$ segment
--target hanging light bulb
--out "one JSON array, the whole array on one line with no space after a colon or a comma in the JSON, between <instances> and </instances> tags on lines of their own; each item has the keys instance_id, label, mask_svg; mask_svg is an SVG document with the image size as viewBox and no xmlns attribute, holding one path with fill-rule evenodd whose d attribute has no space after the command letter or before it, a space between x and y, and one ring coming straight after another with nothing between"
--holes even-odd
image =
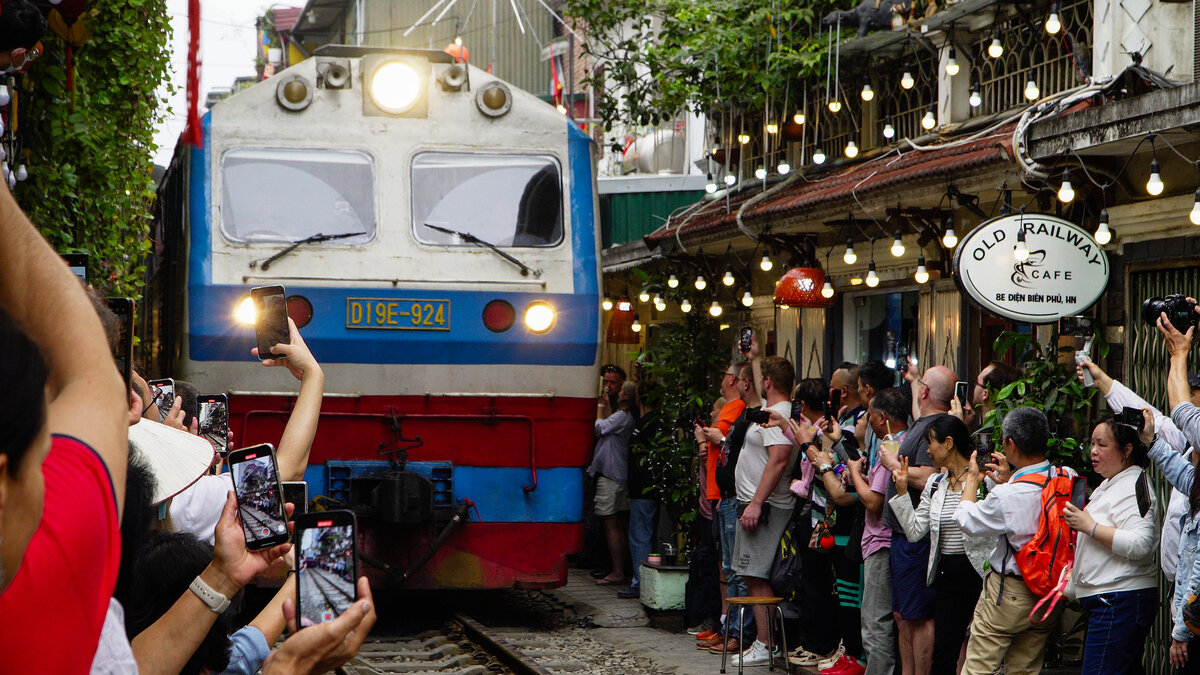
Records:
<instances>
[{"instance_id":1,"label":"hanging light bulb","mask_svg":"<svg viewBox=\"0 0 1200 675\"><path fill-rule=\"evenodd\" d=\"M1057 194L1060 201L1065 204L1073 201L1075 197L1075 192L1071 183L1069 175L1069 170L1064 169L1060 188Z\"/></svg>"},{"instance_id":2,"label":"hanging light bulb","mask_svg":"<svg viewBox=\"0 0 1200 675\"><path fill-rule=\"evenodd\" d=\"M913 88L915 84L915 80L912 75L910 70L906 69L903 73L900 82L902 89L909 90Z\"/></svg>"},{"instance_id":3,"label":"hanging light bulb","mask_svg":"<svg viewBox=\"0 0 1200 675\"><path fill-rule=\"evenodd\" d=\"M856 144L853 140L848 141L844 151L845 156L852 159L858 156L859 150Z\"/></svg>"},{"instance_id":4,"label":"hanging light bulb","mask_svg":"<svg viewBox=\"0 0 1200 675\"><path fill-rule=\"evenodd\" d=\"M635 314L633 322L631 325L631 330L636 333L639 333L642 329L642 325L640 321L640 317L636 314Z\"/></svg>"},{"instance_id":5,"label":"hanging light bulb","mask_svg":"<svg viewBox=\"0 0 1200 675\"><path fill-rule=\"evenodd\" d=\"M900 257L904 255L906 249L902 241L902 236L900 231L898 230L895 234L893 243L890 250L894 257Z\"/></svg>"},{"instance_id":6,"label":"hanging light bulb","mask_svg":"<svg viewBox=\"0 0 1200 675\"><path fill-rule=\"evenodd\" d=\"M853 265L857 260L857 255L853 247L853 239L847 238L846 250L843 257L844 262L848 265Z\"/></svg>"},{"instance_id":7,"label":"hanging light bulb","mask_svg":"<svg viewBox=\"0 0 1200 675\"><path fill-rule=\"evenodd\" d=\"M1003 54L1004 48L1001 42L998 30L993 33L993 38L987 50L989 56L994 59L999 59Z\"/></svg>"},{"instance_id":8,"label":"hanging light bulb","mask_svg":"<svg viewBox=\"0 0 1200 675\"><path fill-rule=\"evenodd\" d=\"M732 286L735 282L735 278L731 270L732 269L727 269L722 278L722 282L726 287Z\"/></svg>"},{"instance_id":9,"label":"hanging light bulb","mask_svg":"<svg viewBox=\"0 0 1200 675\"><path fill-rule=\"evenodd\" d=\"M654 306L657 311L661 312L665 311L667 306L665 300L657 295L654 300Z\"/></svg>"},{"instance_id":10,"label":"hanging light bulb","mask_svg":"<svg viewBox=\"0 0 1200 675\"><path fill-rule=\"evenodd\" d=\"M760 166L755 169L755 178L759 180L763 180L766 178L767 174L765 167Z\"/></svg>"},{"instance_id":11,"label":"hanging light bulb","mask_svg":"<svg viewBox=\"0 0 1200 675\"><path fill-rule=\"evenodd\" d=\"M1146 185L1146 190L1150 195L1157 196L1163 192L1165 186L1160 175L1160 168L1156 159L1151 161L1150 170L1150 175Z\"/></svg>"},{"instance_id":12,"label":"hanging light bulb","mask_svg":"<svg viewBox=\"0 0 1200 675\"><path fill-rule=\"evenodd\" d=\"M740 133L737 137L738 142L741 144L745 144L749 143L750 139L749 134L744 133Z\"/></svg>"},{"instance_id":13,"label":"hanging light bulb","mask_svg":"<svg viewBox=\"0 0 1200 675\"><path fill-rule=\"evenodd\" d=\"M705 188L706 193L711 194L715 193L717 190L717 186L715 182L711 173L708 173Z\"/></svg>"},{"instance_id":14,"label":"hanging light bulb","mask_svg":"<svg viewBox=\"0 0 1200 675\"><path fill-rule=\"evenodd\" d=\"M723 309L718 300L714 300L712 304L709 309L710 315L714 317L719 317L723 313Z\"/></svg>"},{"instance_id":15,"label":"hanging light bulb","mask_svg":"<svg viewBox=\"0 0 1200 675\"><path fill-rule=\"evenodd\" d=\"M782 159L777 166L777 172L781 175L787 175L790 171L791 168L789 164L786 159Z\"/></svg>"},{"instance_id":16,"label":"hanging light bulb","mask_svg":"<svg viewBox=\"0 0 1200 675\"><path fill-rule=\"evenodd\" d=\"M671 274L668 279L667 282L668 287L672 289L679 287L679 279L675 274Z\"/></svg>"},{"instance_id":17,"label":"hanging light bulb","mask_svg":"<svg viewBox=\"0 0 1200 675\"><path fill-rule=\"evenodd\" d=\"M933 105L931 104L927 110L921 121L921 126L926 130L931 130L935 127L937 123Z\"/></svg>"},{"instance_id":18,"label":"hanging light bulb","mask_svg":"<svg viewBox=\"0 0 1200 675\"><path fill-rule=\"evenodd\" d=\"M1018 230L1017 237L1017 242L1014 248L1013 252L1015 259L1019 262L1024 262L1029 258L1030 254L1026 241L1026 233L1024 227L1022 227Z\"/></svg>"},{"instance_id":19,"label":"hanging light bulb","mask_svg":"<svg viewBox=\"0 0 1200 675\"><path fill-rule=\"evenodd\" d=\"M1062 27L1059 15L1059 2L1052 2L1050 12L1044 25L1045 29L1048 34L1054 35L1058 34Z\"/></svg>"},{"instance_id":20,"label":"hanging light bulb","mask_svg":"<svg viewBox=\"0 0 1200 675\"><path fill-rule=\"evenodd\" d=\"M1190 213L1189 218L1193 225L1200 225L1200 190L1197 190L1195 197L1194 205Z\"/></svg>"},{"instance_id":21,"label":"hanging light bulb","mask_svg":"<svg viewBox=\"0 0 1200 675\"><path fill-rule=\"evenodd\" d=\"M609 297L605 296L602 301L602 308L606 311L612 310L613 306L613 301Z\"/></svg>"},{"instance_id":22,"label":"hanging light bulb","mask_svg":"<svg viewBox=\"0 0 1200 675\"><path fill-rule=\"evenodd\" d=\"M749 290L746 290L741 298L741 302L743 306L747 307L751 307L754 302L753 297Z\"/></svg>"},{"instance_id":23,"label":"hanging light bulb","mask_svg":"<svg viewBox=\"0 0 1200 675\"><path fill-rule=\"evenodd\" d=\"M768 134L774 134L778 133L779 129L777 124L773 123L768 123L765 125L765 129Z\"/></svg>"},{"instance_id":24,"label":"hanging light bulb","mask_svg":"<svg viewBox=\"0 0 1200 675\"><path fill-rule=\"evenodd\" d=\"M1109 216L1107 210L1105 209L1100 213L1098 226L1094 236L1097 243L1102 246L1107 244L1111 241L1112 233L1109 227Z\"/></svg>"},{"instance_id":25,"label":"hanging light bulb","mask_svg":"<svg viewBox=\"0 0 1200 675\"><path fill-rule=\"evenodd\" d=\"M813 152L813 162L818 165L823 164L826 160L826 156L823 150L819 147Z\"/></svg>"},{"instance_id":26,"label":"hanging light bulb","mask_svg":"<svg viewBox=\"0 0 1200 675\"><path fill-rule=\"evenodd\" d=\"M880 280L876 272L875 261L870 261L868 269L868 273L865 281L867 286L873 288L879 285Z\"/></svg>"},{"instance_id":27,"label":"hanging light bulb","mask_svg":"<svg viewBox=\"0 0 1200 675\"><path fill-rule=\"evenodd\" d=\"M864 102L868 102L874 99L875 94L870 83L865 81L861 90L860 95L861 98Z\"/></svg>"},{"instance_id":28,"label":"hanging light bulb","mask_svg":"<svg viewBox=\"0 0 1200 675\"><path fill-rule=\"evenodd\" d=\"M918 257L918 265L914 277L915 281L919 284L924 284L928 282L929 278L929 274L927 270L925 257L923 255Z\"/></svg>"},{"instance_id":29,"label":"hanging light bulb","mask_svg":"<svg viewBox=\"0 0 1200 675\"><path fill-rule=\"evenodd\" d=\"M862 285L863 281L862 277L856 275L851 277L850 282L851 285L854 286Z\"/></svg>"},{"instance_id":30,"label":"hanging light bulb","mask_svg":"<svg viewBox=\"0 0 1200 675\"><path fill-rule=\"evenodd\" d=\"M826 277L821 293L822 297L827 299L833 297L835 290L830 280Z\"/></svg>"},{"instance_id":31,"label":"hanging light bulb","mask_svg":"<svg viewBox=\"0 0 1200 675\"><path fill-rule=\"evenodd\" d=\"M649 291L643 290L639 293L638 298L639 302L646 303L650 301L650 296Z\"/></svg>"},{"instance_id":32,"label":"hanging light bulb","mask_svg":"<svg viewBox=\"0 0 1200 675\"><path fill-rule=\"evenodd\" d=\"M18 181L23 181L28 178L28 174L25 163L19 164L15 174Z\"/></svg>"},{"instance_id":33,"label":"hanging light bulb","mask_svg":"<svg viewBox=\"0 0 1200 675\"><path fill-rule=\"evenodd\" d=\"M793 116L793 122L798 125L805 124L806 118L803 112L796 112Z\"/></svg>"},{"instance_id":34,"label":"hanging light bulb","mask_svg":"<svg viewBox=\"0 0 1200 675\"><path fill-rule=\"evenodd\" d=\"M6 106L10 103L11 97L9 89L6 85L0 83L0 106Z\"/></svg>"},{"instance_id":35,"label":"hanging light bulb","mask_svg":"<svg viewBox=\"0 0 1200 675\"><path fill-rule=\"evenodd\" d=\"M828 101L828 108L830 112L835 114L839 113L842 107L842 104L840 100L835 98Z\"/></svg>"},{"instance_id":36,"label":"hanging light bulb","mask_svg":"<svg viewBox=\"0 0 1200 675\"><path fill-rule=\"evenodd\" d=\"M760 262L760 269L765 272L769 272L773 267L773 262L768 251L764 251L763 257Z\"/></svg>"},{"instance_id":37,"label":"hanging light bulb","mask_svg":"<svg viewBox=\"0 0 1200 675\"><path fill-rule=\"evenodd\" d=\"M952 250L957 244L958 240L951 222L947 222L946 230L942 239L942 242L945 247Z\"/></svg>"},{"instance_id":38,"label":"hanging light bulb","mask_svg":"<svg viewBox=\"0 0 1200 675\"><path fill-rule=\"evenodd\" d=\"M1033 71L1030 70L1024 90L1024 95L1027 100L1032 101L1036 101L1040 96L1040 90L1034 78Z\"/></svg>"},{"instance_id":39,"label":"hanging light bulb","mask_svg":"<svg viewBox=\"0 0 1200 675\"><path fill-rule=\"evenodd\" d=\"M619 311L626 312L632 310L632 304L629 300L627 296L622 295L617 303L617 308Z\"/></svg>"},{"instance_id":40,"label":"hanging light bulb","mask_svg":"<svg viewBox=\"0 0 1200 675\"><path fill-rule=\"evenodd\" d=\"M893 139L895 136L895 129L890 120L890 117L885 118L882 132L884 137L889 140Z\"/></svg>"},{"instance_id":41,"label":"hanging light bulb","mask_svg":"<svg viewBox=\"0 0 1200 675\"><path fill-rule=\"evenodd\" d=\"M960 67L956 60L956 55L954 47L950 47L948 51L948 56L945 68L947 75L954 77L960 72Z\"/></svg>"},{"instance_id":42,"label":"hanging light bulb","mask_svg":"<svg viewBox=\"0 0 1200 675\"><path fill-rule=\"evenodd\" d=\"M692 309L692 305L689 299L684 297L680 304L680 308L683 313L689 313Z\"/></svg>"},{"instance_id":43,"label":"hanging light bulb","mask_svg":"<svg viewBox=\"0 0 1200 675\"><path fill-rule=\"evenodd\" d=\"M726 185L731 187L737 183L737 177L732 173L727 173L724 177L724 181Z\"/></svg>"},{"instance_id":44,"label":"hanging light bulb","mask_svg":"<svg viewBox=\"0 0 1200 675\"><path fill-rule=\"evenodd\" d=\"M698 290L703 290L707 287L707 282L703 275L698 275L694 283L695 288Z\"/></svg>"},{"instance_id":45,"label":"hanging light bulb","mask_svg":"<svg viewBox=\"0 0 1200 675\"><path fill-rule=\"evenodd\" d=\"M972 87L968 101L970 106L974 108L979 108L982 104L981 87L977 81Z\"/></svg>"}]
</instances>

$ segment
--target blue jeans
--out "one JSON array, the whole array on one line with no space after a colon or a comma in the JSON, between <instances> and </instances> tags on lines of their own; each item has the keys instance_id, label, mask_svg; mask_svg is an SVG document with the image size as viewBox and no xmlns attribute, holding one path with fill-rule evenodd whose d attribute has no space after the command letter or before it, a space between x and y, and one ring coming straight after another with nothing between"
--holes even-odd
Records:
<instances>
[{"instance_id":1,"label":"blue jeans","mask_svg":"<svg viewBox=\"0 0 1200 675\"><path fill-rule=\"evenodd\" d=\"M718 530L722 569L727 580L727 597L744 597L749 595L748 589L741 576L734 573L732 564L733 550L737 529L740 525L737 513L738 500L734 497L719 500L714 517L715 526ZM747 635L754 635L755 627L752 612L744 612L743 621ZM726 626L722 626L722 633L731 636L738 634L736 625L729 631L728 622L736 618L732 612L727 618Z\"/></svg>"},{"instance_id":2,"label":"blue jeans","mask_svg":"<svg viewBox=\"0 0 1200 675\"><path fill-rule=\"evenodd\" d=\"M638 588L640 581L640 567L647 559L652 550L658 512L658 504L655 500L645 499L631 499L629 530L629 544L634 570L631 583L631 588Z\"/></svg>"},{"instance_id":3,"label":"blue jeans","mask_svg":"<svg viewBox=\"0 0 1200 675\"><path fill-rule=\"evenodd\" d=\"M1082 673L1101 673L1115 675L1138 672L1141 664L1146 638L1160 604L1156 588L1101 594L1079 598L1088 620Z\"/></svg>"}]
</instances>

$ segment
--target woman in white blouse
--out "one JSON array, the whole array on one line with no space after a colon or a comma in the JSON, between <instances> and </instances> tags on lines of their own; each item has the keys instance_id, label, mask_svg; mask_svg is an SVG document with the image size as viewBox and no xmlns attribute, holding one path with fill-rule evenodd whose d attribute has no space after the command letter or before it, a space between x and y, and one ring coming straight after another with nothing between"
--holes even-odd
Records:
<instances>
[{"instance_id":1,"label":"woman in white blouse","mask_svg":"<svg viewBox=\"0 0 1200 675\"><path fill-rule=\"evenodd\" d=\"M1080 599L1088 620L1082 672L1112 674L1136 672L1141 664L1145 640L1159 606L1155 552L1159 535L1159 522L1154 491L1142 467L1149 463L1147 445L1155 441L1153 418L1146 414L1141 429L1110 419L1099 422L1092 432L1091 462L1095 471L1106 479L1093 491L1085 510L1068 504L1064 515L1068 524L1078 532L1075 559L1068 593Z\"/></svg>"},{"instance_id":2,"label":"woman in white blouse","mask_svg":"<svg viewBox=\"0 0 1200 675\"><path fill-rule=\"evenodd\" d=\"M935 602L934 643L930 673L934 675L955 675L958 671L959 656L966 638L976 603L982 588L982 568L995 542L966 536L952 518L959 503L972 449L970 432L962 421L950 415L939 415L928 427L929 453L935 466L942 467L943 472L930 477L915 511L908 493L907 462L902 457L901 468L892 472L898 493L889 502L909 541L916 542L928 535L931 540L926 584L936 590Z\"/></svg>"}]
</instances>

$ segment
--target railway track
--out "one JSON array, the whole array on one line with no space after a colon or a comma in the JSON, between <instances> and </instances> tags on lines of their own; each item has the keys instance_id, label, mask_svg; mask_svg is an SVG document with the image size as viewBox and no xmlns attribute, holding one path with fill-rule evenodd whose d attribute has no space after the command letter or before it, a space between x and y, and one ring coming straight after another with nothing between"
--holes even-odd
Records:
<instances>
[{"instance_id":1,"label":"railway track","mask_svg":"<svg viewBox=\"0 0 1200 675\"><path fill-rule=\"evenodd\" d=\"M495 673L512 673L516 675L547 675L553 673L571 673L598 672L595 665L581 661L563 647L562 643L544 634L492 629L463 614L457 614L440 629L407 637L369 641L362 646L358 657L343 669L350 675L382 675L388 673L406 673L412 675L451 673L458 675L481 675Z\"/></svg>"}]
</instances>

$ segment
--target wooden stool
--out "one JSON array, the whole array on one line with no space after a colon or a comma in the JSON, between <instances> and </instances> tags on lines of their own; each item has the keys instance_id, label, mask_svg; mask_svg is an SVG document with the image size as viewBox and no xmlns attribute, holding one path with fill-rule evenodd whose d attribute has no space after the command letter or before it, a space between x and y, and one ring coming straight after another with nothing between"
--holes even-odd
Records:
<instances>
[{"instance_id":1,"label":"wooden stool","mask_svg":"<svg viewBox=\"0 0 1200 675\"><path fill-rule=\"evenodd\" d=\"M739 644L743 654L748 648L744 643L744 612L748 607L759 606L767 606L769 622L773 624L771 614L772 609L778 615L780 633L783 644L782 656L785 672L791 673L782 611L780 604L783 599L779 597L731 597L727 599L730 606L730 622L732 622L732 614L735 607L738 613L737 624L739 628ZM774 654L773 625L768 631L767 642L769 658L768 662L769 670L774 671ZM720 673L724 674L726 670L726 659L728 643L727 638L722 645L722 659ZM738 674L743 675L743 666L742 659L739 659Z\"/></svg>"}]
</instances>

